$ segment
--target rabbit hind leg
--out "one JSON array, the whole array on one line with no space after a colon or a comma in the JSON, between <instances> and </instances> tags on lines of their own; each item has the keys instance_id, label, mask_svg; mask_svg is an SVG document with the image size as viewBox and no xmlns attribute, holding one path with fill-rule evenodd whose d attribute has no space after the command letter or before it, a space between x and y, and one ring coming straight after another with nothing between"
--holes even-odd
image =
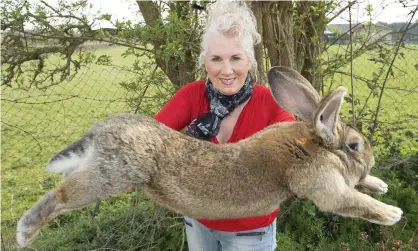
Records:
<instances>
[{"instance_id":1,"label":"rabbit hind leg","mask_svg":"<svg viewBox=\"0 0 418 251\"><path fill-rule=\"evenodd\" d=\"M26 246L32 242L38 233L48 222L52 220L61 213L71 211L85 207L93 203L114 195L124 192L131 185L118 182L116 180L110 181L106 181L106 179L102 179L100 175L96 172L88 170L82 170L71 174L63 183L57 185L56 189L48 193L39 200L37 204L24 214L24 216L19 220L17 232L17 238L18 244L22 247Z\"/></svg>"}]
</instances>

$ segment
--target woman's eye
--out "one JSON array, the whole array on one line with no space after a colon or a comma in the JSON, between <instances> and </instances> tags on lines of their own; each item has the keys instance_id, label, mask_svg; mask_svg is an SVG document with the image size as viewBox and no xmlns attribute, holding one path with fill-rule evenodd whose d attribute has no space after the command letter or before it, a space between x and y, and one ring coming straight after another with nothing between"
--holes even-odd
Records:
<instances>
[{"instance_id":1,"label":"woman's eye","mask_svg":"<svg viewBox=\"0 0 418 251\"><path fill-rule=\"evenodd\" d=\"M221 60L221 58L217 57L212 58L212 61L215 62L220 62Z\"/></svg>"},{"instance_id":2,"label":"woman's eye","mask_svg":"<svg viewBox=\"0 0 418 251\"><path fill-rule=\"evenodd\" d=\"M234 61L238 61L242 59L239 57L233 57L232 60Z\"/></svg>"},{"instance_id":3,"label":"woman's eye","mask_svg":"<svg viewBox=\"0 0 418 251\"><path fill-rule=\"evenodd\" d=\"M348 146L350 149L350 150L354 151L358 151L358 143L352 143L348 144Z\"/></svg>"}]
</instances>

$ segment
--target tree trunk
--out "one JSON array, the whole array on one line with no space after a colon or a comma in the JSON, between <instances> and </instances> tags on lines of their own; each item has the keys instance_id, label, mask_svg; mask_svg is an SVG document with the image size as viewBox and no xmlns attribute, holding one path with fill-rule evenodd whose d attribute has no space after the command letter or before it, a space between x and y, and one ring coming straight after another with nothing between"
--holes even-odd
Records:
<instances>
[{"instance_id":1,"label":"tree trunk","mask_svg":"<svg viewBox=\"0 0 418 251\"><path fill-rule=\"evenodd\" d=\"M325 7L323 2L305 2L297 5L296 8L297 13L304 13L300 21L304 31L304 35L301 37L301 41L299 44L303 45L304 54L305 54L303 65L301 72L304 77L309 80L315 89L319 92L321 91L323 82L321 74L319 71L319 62L318 57L321 53L321 46L326 25L325 20Z\"/></svg>"},{"instance_id":2,"label":"tree trunk","mask_svg":"<svg viewBox=\"0 0 418 251\"><path fill-rule=\"evenodd\" d=\"M257 73L256 71L257 82L264 84L267 84L267 79L265 61L263 46L263 38L261 35L261 40L259 44L255 45L254 49L255 51L255 58L257 62ZM264 34L263 33L263 26L262 21L263 17L263 13L261 4L254 4L251 6L255 17L257 21L257 30L260 35Z\"/></svg>"},{"instance_id":3,"label":"tree trunk","mask_svg":"<svg viewBox=\"0 0 418 251\"><path fill-rule=\"evenodd\" d=\"M272 66L286 66L294 68L295 66L295 57L293 41L293 28L292 24L293 20L292 13L292 2L288 1L275 2L263 1L258 2L254 2L252 8L257 14L261 16L261 20L257 18L258 24L262 29L263 43L268 53L269 63L268 68ZM257 13L261 10L261 14Z\"/></svg>"},{"instance_id":4,"label":"tree trunk","mask_svg":"<svg viewBox=\"0 0 418 251\"><path fill-rule=\"evenodd\" d=\"M263 60L262 49L255 47L256 53L256 57L259 67L263 67L263 70L259 69L259 73L265 75L265 70L273 66L285 66L293 68L302 73L313 85L315 89L321 90L322 79L316 74L318 70L318 62L317 58L320 53L320 47L322 40L322 35L325 28L325 14L323 3L317 2L306 2L294 3L290 1L282 1L278 2L268 1L258 1L252 3L251 7L257 20L257 24L262 33L264 47L267 51L269 63L265 64ZM314 13L311 7L316 7Z\"/></svg>"},{"instance_id":5,"label":"tree trunk","mask_svg":"<svg viewBox=\"0 0 418 251\"><path fill-rule=\"evenodd\" d=\"M185 46L184 57L172 56L165 58L158 52L161 51L161 47L167 43L167 35L163 33L163 35L152 40L152 44L154 47L156 64L161 68L173 84L178 88L194 80L195 78L196 65L192 50L190 47ZM141 13L147 26L154 27L163 27L164 25L162 19L161 14L156 2L148 1L137 1ZM176 2L171 4L171 8L176 9L171 11L177 11L179 18L187 18L190 11L190 6L189 2Z\"/></svg>"},{"instance_id":6,"label":"tree trunk","mask_svg":"<svg viewBox=\"0 0 418 251\"><path fill-rule=\"evenodd\" d=\"M273 66L285 66L293 68L302 73L313 85L319 91L322 85L322 78L318 76L318 57L325 27L325 8L323 2L301 2L295 3L291 1L257 1L249 3L257 20L257 28L262 36L262 43L255 46L255 57L257 61L258 69L256 73L258 82L266 83L266 70ZM165 73L174 85L179 87L195 79L196 66L195 61L198 50L188 46L183 47L184 52L183 56L162 56L158 52L168 41L168 35L162 32L160 36L151 41L154 47L156 63ZM139 7L147 26L154 27L164 27L160 11L156 2L148 1L136 1ZM191 18L191 7L190 2L171 2L169 11L175 11L179 19ZM198 44L199 40L194 40L196 36L191 33L191 41L183 41L189 43L193 42ZM264 49L267 53L267 57L264 56ZM192 28L184 31L189 32Z\"/></svg>"}]
</instances>

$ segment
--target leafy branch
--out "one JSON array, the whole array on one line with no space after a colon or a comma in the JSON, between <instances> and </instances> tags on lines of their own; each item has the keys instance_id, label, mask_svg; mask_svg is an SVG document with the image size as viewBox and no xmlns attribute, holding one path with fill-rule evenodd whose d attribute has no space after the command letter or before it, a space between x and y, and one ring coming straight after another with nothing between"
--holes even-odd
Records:
<instances>
[{"instance_id":1,"label":"leafy branch","mask_svg":"<svg viewBox=\"0 0 418 251\"><path fill-rule=\"evenodd\" d=\"M404 43L404 39L405 35L412 23L412 21L415 15L418 10L418 4L415 9L411 12L411 16L410 19L403 30L401 34L401 37L398 42L396 46L394 54L392 59L387 70L386 75L382 84L381 90L375 112L373 124L372 123L371 128L370 137L373 138L375 132L377 127L379 112L381 107L382 99L384 93L388 78L390 74L393 74L392 69L395 61L399 53L400 46Z\"/></svg>"}]
</instances>

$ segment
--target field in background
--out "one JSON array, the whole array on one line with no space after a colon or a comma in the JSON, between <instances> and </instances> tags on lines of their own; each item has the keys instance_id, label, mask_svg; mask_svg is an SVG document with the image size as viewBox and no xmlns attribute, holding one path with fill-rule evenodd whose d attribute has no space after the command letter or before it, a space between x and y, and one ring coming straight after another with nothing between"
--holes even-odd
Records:
<instances>
[{"instance_id":1,"label":"field in background","mask_svg":"<svg viewBox=\"0 0 418 251\"><path fill-rule=\"evenodd\" d=\"M120 112L132 112L132 108L128 107L125 101L129 94L118 84L122 81L128 81L133 76L114 67L108 66L94 65L88 68L81 69L80 74L70 81L61 84L42 91L38 90L22 91L2 87L2 149L1 167L2 184L1 195L2 227L3 237L9 243L14 241L14 234L16 223L23 212L61 179L60 175L52 175L46 172L46 165L52 156L69 144L78 139L90 128L93 123ZM120 56L126 49L119 47L111 49L101 49L96 53L112 56L114 64L120 66L132 66L133 58L124 58Z\"/></svg>"},{"instance_id":2,"label":"field in background","mask_svg":"<svg viewBox=\"0 0 418 251\"><path fill-rule=\"evenodd\" d=\"M394 133L393 140L400 144L400 149L403 154L407 155L418 151L418 60L418 46L409 46L408 49L401 49L393 67L393 72L389 74L381 101L378 118L379 122L387 131L379 131L376 133L377 141L381 143L384 137L387 137L389 132ZM380 93L379 88L376 88L375 94L370 90L370 85L360 79L372 79L374 75L379 73L382 65L373 61L376 57L376 53L368 52L353 61L353 75L359 77L354 79L354 96L357 104L354 108L357 116L360 110L365 117L359 119L363 125L363 130L367 130L369 126L373 123L370 112L375 112L377 107ZM340 85L345 85L348 89L347 96L351 95L351 77L343 74L335 73L332 78L327 78L325 82L326 88L326 92ZM351 104L345 103L342 109L346 121L351 121L351 114L348 112L352 110ZM346 49L335 46L328 50L329 54L344 54ZM378 84L379 87L383 85L388 67L382 69ZM350 66L348 65L340 70L350 74ZM374 150L382 150L377 148Z\"/></svg>"},{"instance_id":3,"label":"field in background","mask_svg":"<svg viewBox=\"0 0 418 251\"><path fill-rule=\"evenodd\" d=\"M2 143L1 174L2 178L1 201L2 234L3 240L9 247L14 244L15 229L17 221L21 215L47 191L53 188L57 182L61 179L60 175L53 175L46 172L45 167L47 163L53 155L78 138L96 121L120 112L132 112L133 108L127 106L125 99L131 95L117 83L131 79L133 75L113 67L96 65L81 70L80 74L72 80L43 91L33 90L29 92L9 89L2 87ZM417 151L417 115L418 91L416 77L418 73L415 67L418 57L418 51L408 51L403 58L399 58L397 63L399 67L390 78L389 87L383 98L383 109L380 114L380 119L389 124L394 123L411 129L414 139L407 139L404 130L397 137L403 144L405 153ZM367 77L374 71L375 65L367 55L355 60L355 74ZM123 58L119 55L126 49L120 48L98 50L98 54L105 54L113 56L113 64L131 66L134 58ZM359 98L361 106L369 92L369 88L359 81L355 81L355 96ZM332 89L341 84L350 87L350 80L348 76L336 76L333 80L327 79L328 86L332 83ZM372 98L369 107L376 107L377 98ZM347 103L343 108L347 118L350 107ZM411 89L415 92L401 91L403 89Z\"/></svg>"}]
</instances>

